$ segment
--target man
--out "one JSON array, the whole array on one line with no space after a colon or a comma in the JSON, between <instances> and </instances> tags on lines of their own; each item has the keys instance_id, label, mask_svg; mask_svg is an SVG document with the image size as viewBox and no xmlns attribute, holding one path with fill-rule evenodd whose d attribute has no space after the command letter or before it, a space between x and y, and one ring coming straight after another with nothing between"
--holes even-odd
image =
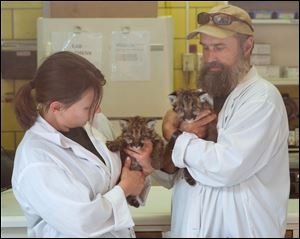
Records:
<instances>
[{"instance_id":1,"label":"man","mask_svg":"<svg viewBox=\"0 0 300 239\"><path fill-rule=\"evenodd\" d=\"M216 143L200 139L205 137L206 131L206 125L216 117L213 113L205 111L198 121L191 123L182 123L177 131L178 124L175 112L169 111L166 115L163 122L163 134L167 140L175 140L172 156L173 163L180 169L175 175L167 175L155 170L152 175L164 181L164 185L168 187L173 186L171 232L171 237L284 237L290 184L289 175L288 146L287 142L289 129L286 111L281 95L273 85L259 76L254 66L250 66L250 57L253 46L253 29L250 17L247 12L237 7L228 5L213 7L208 13L199 13L198 18L199 28L188 35L189 39L200 34L200 42L203 47L203 66L199 80L201 88L214 97L228 96L218 116L217 128L218 132L218 138ZM197 182L195 186L190 186L182 177L182 168L187 168L189 172Z\"/></svg>"}]
</instances>

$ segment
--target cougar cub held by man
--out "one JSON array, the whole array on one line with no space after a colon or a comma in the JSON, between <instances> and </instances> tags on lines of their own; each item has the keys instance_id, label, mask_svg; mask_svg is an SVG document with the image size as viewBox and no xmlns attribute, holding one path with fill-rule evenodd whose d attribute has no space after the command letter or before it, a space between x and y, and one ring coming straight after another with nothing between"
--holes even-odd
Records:
<instances>
[{"instance_id":1,"label":"cougar cub held by man","mask_svg":"<svg viewBox=\"0 0 300 239\"><path fill-rule=\"evenodd\" d=\"M108 148L113 152L118 152L119 150L122 162L122 165L124 165L125 160L128 155L123 151L127 147L137 147L135 148L143 147L144 141L147 139L151 141L153 145L153 150L151 154L151 160L152 167L156 169L160 169L160 163L163 156L164 143L161 137L156 133L154 128L156 121L145 117L136 116L122 120L120 120L120 124L122 131L121 135L113 141L109 141L106 143ZM127 196L127 202L131 205L135 207L139 207L141 203L140 196ZM138 164L137 159L131 158L131 170L138 170L142 171L142 167Z\"/></svg>"},{"instance_id":2,"label":"cougar cub held by man","mask_svg":"<svg viewBox=\"0 0 300 239\"><path fill-rule=\"evenodd\" d=\"M196 120L202 110L207 109L213 109L213 99L206 93L200 90L186 89L184 90L179 90L174 92L169 95L169 99L173 107L173 110L177 113L179 124L183 121L191 122ZM179 169L173 164L171 156L172 154L172 150L174 146L169 142L166 147L163 164L161 169L168 173L173 173ZM216 122L209 123L207 137L204 139L216 142L217 137ZM196 181L192 177L185 167L183 172L185 180L191 185L195 185Z\"/></svg>"}]
</instances>

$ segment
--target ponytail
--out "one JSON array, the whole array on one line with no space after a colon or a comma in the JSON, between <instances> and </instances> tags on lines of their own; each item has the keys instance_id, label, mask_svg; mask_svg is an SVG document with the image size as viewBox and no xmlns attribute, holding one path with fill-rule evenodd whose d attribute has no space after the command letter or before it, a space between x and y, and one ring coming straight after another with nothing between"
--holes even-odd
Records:
<instances>
[{"instance_id":1,"label":"ponytail","mask_svg":"<svg viewBox=\"0 0 300 239\"><path fill-rule=\"evenodd\" d=\"M51 103L55 101L59 101L67 107L69 107L80 99L83 93L88 89L94 89L94 98L91 107L91 113L94 114L100 103L103 92L102 88L106 81L100 71L91 63L83 57L73 53L65 51L55 53L44 60L37 70L32 81L20 88L15 98L15 109L17 120L24 129L29 129L35 122L38 116L38 112L40 112L42 117L48 112ZM31 91L33 88L35 91L33 96Z\"/></svg>"},{"instance_id":2,"label":"ponytail","mask_svg":"<svg viewBox=\"0 0 300 239\"><path fill-rule=\"evenodd\" d=\"M37 118L38 114L37 115L36 105L34 100L31 94L31 90L33 89L33 82L31 81L26 84L20 88L15 97L14 103L14 107L16 115L16 117L22 128L27 129L28 129L33 125Z\"/></svg>"}]
</instances>

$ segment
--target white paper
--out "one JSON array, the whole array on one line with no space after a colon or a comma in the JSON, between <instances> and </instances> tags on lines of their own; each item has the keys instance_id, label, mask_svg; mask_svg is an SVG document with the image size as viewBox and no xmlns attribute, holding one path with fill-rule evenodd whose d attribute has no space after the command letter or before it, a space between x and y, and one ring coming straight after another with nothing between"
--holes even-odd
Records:
<instances>
[{"instance_id":1,"label":"white paper","mask_svg":"<svg viewBox=\"0 0 300 239\"><path fill-rule=\"evenodd\" d=\"M150 31L112 31L112 46L111 77L112 81L146 81L150 80Z\"/></svg>"},{"instance_id":2,"label":"white paper","mask_svg":"<svg viewBox=\"0 0 300 239\"><path fill-rule=\"evenodd\" d=\"M84 57L92 63L99 69L101 69L102 57L102 33L72 32L52 32L51 38L52 44L52 53L60 51L69 51L75 53Z\"/></svg>"}]
</instances>

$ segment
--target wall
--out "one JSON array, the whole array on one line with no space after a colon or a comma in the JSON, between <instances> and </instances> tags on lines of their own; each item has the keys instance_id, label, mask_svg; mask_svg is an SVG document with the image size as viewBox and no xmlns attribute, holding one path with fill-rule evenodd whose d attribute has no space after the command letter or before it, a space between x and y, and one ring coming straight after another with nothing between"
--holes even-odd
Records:
<instances>
[{"instance_id":1,"label":"wall","mask_svg":"<svg viewBox=\"0 0 300 239\"><path fill-rule=\"evenodd\" d=\"M159 1L158 8L158 16L162 16L169 15L173 16L174 28L174 44L173 42L174 50L174 89L184 88L186 87L191 88L195 88L196 84L195 77L192 75L189 84L185 84L184 78L184 74L182 70L182 54L186 52L186 21L185 23L186 15L186 1ZM212 7L220 3L224 3L224 1L189 1L189 32L197 28L196 17L199 12L206 11ZM192 45L197 48L197 52L202 52L202 48L199 44L199 39L196 38L189 41L189 45Z\"/></svg>"},{"instance_id":2,"label":"wall","mask_svg":"<svg viewBox=\"0 0 300 239\"><path fill-rule=\"evenodd\" d=\"M36 19L43 15L43 1L1 1L1 40L36 40ZM174 50L174 90L185 87L196 88L196 83L195 76L191 76L191 80L187 85L184 79L184 74L182 70L182 55L186 50L186 28L185 23L186 15L186 1L158 1L157 8L157 16L163 16L172 15L174 22L174 44L173 42ZM11 100L11 96L27 81L22 79L12 80L5 80L1 79L1 146L7 150L14 150L24 135L24 132L19 125L16 120ZM197 26L196 21L196 17L199 12L206 11L212 7L224 1L189 1L189 31L194 30ZM280 91L289 93L294 100L298 103L299 93L298 94L299 86L279 86ZM199 39L194 39L189 41L189 45L194 47L198 53L202 52L202 48L199 44Z\"/></svg>"},{"instance_id":3,"label":"wall","mask_svg":"<svg viewBox=\"0 0 300 239\"><path fill-rule=\"evenodd\" d=\"M41 16L43 16L43 1L1 1L1 40L36 40L36 19ZM1 79L1 146L7 150L15 150L23 136L24 132L17 121L13 109L13 105L9 98L27 81L22 79L12 80L5 80ZM185 24L185 9L186 5L185 1L158 1L158 16L172 15L174 19L174 89L185 87L183 78L181 54L186 51L185 40L186 33ZM196 15L201 11L205 11L219 3L218 1L197 1L195 2L189 1L189 12L190 18L189 31L196 29ZM199 53L201 50L197 40L191 40L189 43L196 46ZM195 80L192 80L188 87L196 88Z\"/></svg>"},{"instance_id":4,"label":"wall","mask_svg":"<svg viewBox=\"0 0 300 239\"><path fill-rule=\"evenodd\" d=\"M36 40L36 19L42 15L42 1L1 1L1 40ZM14 112L12 103L10 97L27 81L22 79L12 80L3 80L1 76L1 148L8 150L14 150L24 135L24 132L17 122Z\"/></svg>"}]
</instances>

